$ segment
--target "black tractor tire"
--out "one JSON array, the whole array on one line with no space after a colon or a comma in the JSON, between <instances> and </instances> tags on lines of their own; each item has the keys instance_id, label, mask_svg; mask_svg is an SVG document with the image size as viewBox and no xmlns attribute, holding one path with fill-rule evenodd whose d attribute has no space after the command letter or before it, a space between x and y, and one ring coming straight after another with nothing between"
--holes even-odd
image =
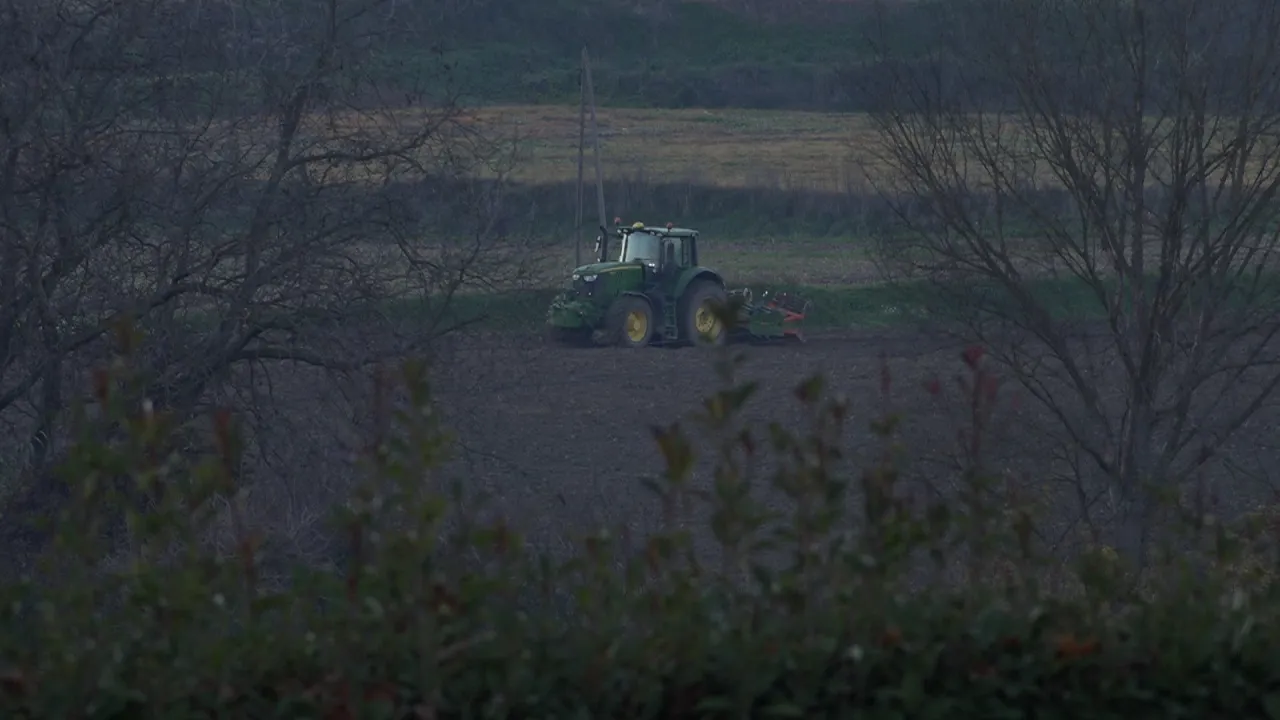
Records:
<instances>
[{"instance_id":1,"label":"black tractor tire","mask_svg":"<svg viewBox=\"0 0 1280 720\"><path fill-rule=\"evenodd\" d=\"M719 284L709 280L695 280L686 290L680 302L681 336L690 344L696 346L717 346L726 344L730 330L717 317L712 337L704 337L699 330L697 321L699 312L705 305L712 304L724 307L728 299L727 293Z\"/></svg>"},{"instance_id":2,"label":"black tractor tire","mask_svg":"<svg viewBox=\"0 0 1280 720\"><path fill-rule=\"evenodd\" d=\"M654 332L654 315L650 303L643 298L633 295L622 295L613 302L608 312L605 325L606 344L629 348L638 348L647 346L652 340Z\"/></svg>"}]
</instances>

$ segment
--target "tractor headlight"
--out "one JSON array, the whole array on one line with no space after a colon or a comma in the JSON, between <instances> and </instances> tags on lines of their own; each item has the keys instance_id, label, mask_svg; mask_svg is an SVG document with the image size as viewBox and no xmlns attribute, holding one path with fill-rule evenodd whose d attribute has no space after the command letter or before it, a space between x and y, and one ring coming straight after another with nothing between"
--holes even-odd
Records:
<instances>
[{"instance_id":1,"label":"tractor headlight","mask_svg":"<svg viewBox=\"0 0 1280 720\"><path fill-rule=\"evenodd\" d=\"M594 274L590 275L583 275L580 279L585 283L589 283L593 282L597 279L597 275Z\"/></svg>"}]
</instances>

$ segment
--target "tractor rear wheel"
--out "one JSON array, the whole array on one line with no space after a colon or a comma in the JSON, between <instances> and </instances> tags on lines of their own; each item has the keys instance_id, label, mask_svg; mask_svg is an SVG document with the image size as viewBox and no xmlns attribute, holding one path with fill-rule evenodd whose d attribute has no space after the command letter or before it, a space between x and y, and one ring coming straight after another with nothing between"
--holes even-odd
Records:
<instances>
[{"instance_id":1,"label":"tractor rear wheel","mask_svg":"<svg viewBox=\"0 0 1280 720\"><path fill-rule=\"evenodd\" d=\"M653 321L652 310L648 302L642 298L632 295L621 295L610 308L606 324L607 336L610 344L631 348L643 347L649 344L653 333Z\"/></svg>"},{"instance_id":2,"label":"tractor rear wheel","mask_svg":"<svg viewBox=\"0 0 1280 720\"><path fill-rule=\"evenodd\" d=\"M728 333L725 324L716 313L717 308L724 308L727 301L727 292L716 283L706 280L697 280L689 287L682 300L682 333L686 340L695 345L721 345L726 342Z\"/></svg>"}]
</instances>

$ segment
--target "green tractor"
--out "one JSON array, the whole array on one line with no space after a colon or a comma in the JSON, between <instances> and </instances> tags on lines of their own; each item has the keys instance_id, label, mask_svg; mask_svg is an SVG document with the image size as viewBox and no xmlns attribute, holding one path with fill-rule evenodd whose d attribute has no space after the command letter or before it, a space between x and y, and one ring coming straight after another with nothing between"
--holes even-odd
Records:
<instances>
[{"instance_id":1,"label":"green tractor","mask_svg":"<svg viewBox=\"0 0 1280 720\"><path fill-rule=\"evenodd\" d=\"M782 294L763 304L752 304L750 290L727 291L723 278L714 270L698 264L698 231L683 228L647 226L639 222L623 228L620 219L615 219L615 233L621 244L615 260L609 260L608 233L603 231L597 239L597 262L574 269L568 285L556 296L547 312L547 327L553 339L561 343L613 345L633 348L646 346L656 341L666 345L693 344L719 345L729 340L731 332L714 310L725 305L732 294L742 301L733 334L754 339L804 338L800 327L810 306Z\"/></svg>"}]
</instances>

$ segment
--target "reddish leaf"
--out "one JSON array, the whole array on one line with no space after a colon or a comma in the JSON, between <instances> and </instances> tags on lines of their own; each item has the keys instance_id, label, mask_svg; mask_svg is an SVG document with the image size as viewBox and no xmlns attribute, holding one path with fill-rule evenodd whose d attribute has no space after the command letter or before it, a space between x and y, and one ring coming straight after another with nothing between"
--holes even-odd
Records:
<instances>
[{"instance_id":1,"label":"reddish leaf","mask_svg":"<svg viewBox=\"0 0 1280 720\"><path fill-rule=\"evenodd\" d=\"M1100 644L1096 639L1081 640L1070 634L1058 635L1054 640L1055 654L1057 658L1065 660L1073 660L1096 654L1100 648Z\"/></svg>"},{"instance_id":2,"label":"reddish leaf","mask_svg":"<svg viewBox=\"0 0 1280 720\"><path fill-rule=\"evenodd\" d=\"M971 368L975 368L985 355L985 349L977 345L970 345L962 352L962 358L966 365Z\"/></svg>"},{"instance_id":3,"label":"reddish leaf","mask_svg":"<svg viewBox=\"0 0 1280 720\"><path fill-rule=\"evenodd\" d=\"M92 380L94 396L97 401L101 404L106 404L110 393L110 376L107 370L99 368L94 370Z\"/></svg>"},{"instance_id":4,"label":"reddish leaf","mask_svg":"<svg viewBox=\"0 0 1280 720\"><path fill-rule=\"evenodd\" d=\"M902 633L897 627L889 627L882 635L880 641L881 647L890 648L896 647L902 643Z\"/></svg>"},{"instance_id":5,"label":"reddish leaf","mask_svg":"<svg viewBox=\"0 0 1280 720\"><path fill-rule=\"evenodd\" d=\"M970 677L975 679L982 678L989 678L995 676L996 672L994 666L986 663L979 663L970 669Z\"/></svg>"},{"instance_id":6,"label":"reddish leaf","mask_svg":"<svg viewBox=\"0 0 1280 720\"><path fill-rule=\"evenodd\" d=\"M25 673L19 670L9 670L0 673L0 689L7 695L12 698L21 698L26 696L29 692L33 683Z\"/></svg>"}]
</instances>

